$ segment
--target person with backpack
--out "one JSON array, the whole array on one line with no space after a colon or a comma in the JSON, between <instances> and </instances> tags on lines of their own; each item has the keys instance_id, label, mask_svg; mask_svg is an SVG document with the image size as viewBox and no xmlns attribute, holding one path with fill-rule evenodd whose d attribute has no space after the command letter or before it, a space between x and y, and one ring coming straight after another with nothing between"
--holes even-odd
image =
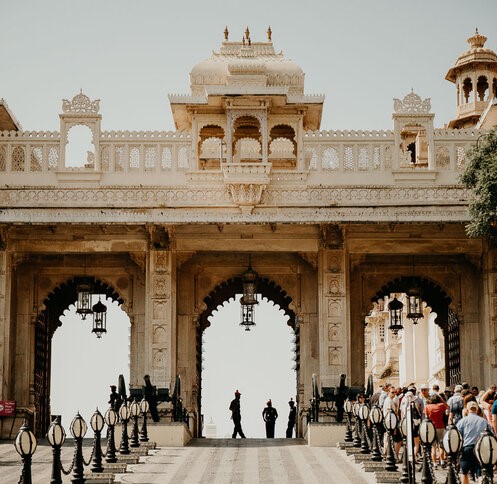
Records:
<instances>
[{"instance_id":1,"label":"person with backpack","mask_svg":"<svg viewBox=\"0 0 497 484\"><path fill-rule=\"evenodd\" d=\"M449 398L447 402L449 409L449 414L448 423L456 425L458 421L462 419L463 415L464 402L461 394L462 390L462 385L456 385L454 389L454 395Z\"/></svg>"}]
</instances>

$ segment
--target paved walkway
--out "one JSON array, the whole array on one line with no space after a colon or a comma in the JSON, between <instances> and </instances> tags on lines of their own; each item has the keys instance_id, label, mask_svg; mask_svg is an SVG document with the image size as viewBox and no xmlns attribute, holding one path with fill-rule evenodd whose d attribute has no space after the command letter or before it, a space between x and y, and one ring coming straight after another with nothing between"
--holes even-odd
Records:
<instances>
[{"instance_id":1,"label":"paved walkway","mask_svg":"<svg viewBox=\"0 0 497 484\"><path fill-rule=\"evenodd\" d=\"M294 439L195 439L188 447L170 448L161 448L150 450L148 456L141 456L139 464L129 464L127 473L116 475L115 482L121 483L162 484L172 483L179 484L213 483L280 484L288 483L297 484L335 483L372 484L376 482L372 473L366 473L342 451L336 448L324 447L320 448L307 446L304 440ZM21 461L11 442L0 443L0 484L18 484L21 468ZM50 446L41 444L36 451L33 461L33 484L46 484L50 483L52 452ZM63 447L62 460L65 467L69 468L73 447L69 444ZM85 459L89 458L91 450L85 447L84 451ZM70 476L64 476L64 483L70 483Z\"/></svg>"}]
</instances>

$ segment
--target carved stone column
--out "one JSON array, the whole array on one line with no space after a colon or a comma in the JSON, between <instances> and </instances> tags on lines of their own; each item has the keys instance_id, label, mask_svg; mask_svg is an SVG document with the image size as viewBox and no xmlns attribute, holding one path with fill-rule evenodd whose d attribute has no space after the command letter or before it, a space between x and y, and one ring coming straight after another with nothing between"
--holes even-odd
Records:
<instances>
[{"instance_id":1,"label":"carved stone column","mask_svg":"<svg viewBox=\"0 0 497 484\"><path fill-rule=\"evenodd\" d=\"M322 247L319 252L318 282L319 298L319 356L320 366L319 373L321 386L338 386L340 374L345 373L350 380L350 374L347 358L349 342L349 327L347 319L347 310L346 287L347 281L345 269L346 265L346 257L343 248L343 237L339 226L322 226Z\"/></svg>"},{"instance_id":2,"label":"carved stone column","mask_svg":"<svg viewBox=\"0 0 497 484\"><path fill-rule=\"evenodd\" d=\"M6 377L9 373L10 362L9 347L10 327L9 323L10 317L10 304L6 303L10 300L10 270L8 262L8 257L4 241L0 239L0 354L4 356L0 362L0 399L4 399L8 396L6 392L8 385Z\"/></svg>"},{"instance_id":3,"label":"carved stone column","mask_svg":"<svg viewBox=\"0 0 497 484\"><path fill-rule=\"evenodd\" d=\"M149 251L147 263L146 313L145 336L145 348L146 356L150 370L150 374L153 384L159 387L170 387L173 378L174 366L174 360L172 352L172 338L175 302L174 275L171 251L153 248Z\"/></svg>"}]
</instances>

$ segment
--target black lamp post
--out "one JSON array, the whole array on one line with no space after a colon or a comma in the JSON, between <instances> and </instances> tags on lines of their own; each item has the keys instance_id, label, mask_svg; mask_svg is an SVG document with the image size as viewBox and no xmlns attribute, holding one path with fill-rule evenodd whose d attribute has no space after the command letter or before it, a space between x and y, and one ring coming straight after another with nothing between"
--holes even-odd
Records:
<instances>
[{"instance_id":1,"label":"black lamp post","mask_svg":"<svg viewBox=\"0 0 497 484\"><path fill-rule=\"evenodd\" d=\"M87 425L85 421L78 412L72 421L70 427L71 433L75 440L75 452L73 474L71 481L74 484L84 484L85 481L84 476L84 463L82 449L82 442L87 430Z\"/></svg>"},{"instance_id":2,"label":"black lamp post","mask_svg":"<svg viewBox=\"0 0 497 484\"><path fill-rule=\"evenodd\" d=\"M455 466L456 466L457 458L462 447L462 436L460 432L454 424L450 424L444 434L442 441L442 445L448 456L448 472L446 484L458 484L459 482Z\"/></svg>"},{"instance_id":3,"label":"black lamp post","mask_svg":"<svg viewBox=\"0 0 497 484\"><path fill-rule=\"evenodd\" d=\"M409 434L408 429L408 422L407 417L403 417L401 421L399 426L403 441L403 448L404 448L402 461L402 465L401 476L399 482L402 483L410 483L415 481L411 479L411 475L415 469L412 466L410 469L410 465L408 457L408 438Z\"/></svg>"},{"instance_id":4,"label":"black lamp post","mask_svg":"<svg viewBox=\"0 0 497 484\"><path fill-rule=\"evenodd\" d=\"M130 410L128 406L126 401L124 401L119 410L119 415L122 425L122 433L119 451L122 454L130 454L127 426L130 416Z\"/></svg>"},{"instance_id":5,"label":"black lamp post","mask_svg":"<svg viewBox=\"0 0 497 484\"><path fill-rule=\"evenodd\" d=\"M103 472L102 460L101 437L101 432L103 428L105 423L104 418L101 414L97 408L90 420L90 425L93 431L95 436L94 441L94 448L92 464L91 471L95 473Z\"/></svg>"},{"instance_id":6,"label":"black lamp post","mask_svg":"<svg viewBox=\"0 0 497 484\"><path fill-rule=\"evenodd\" d=\"M431 470L431 447L436 437L436 431L435 427L433 423L429 418L426 418L421 422L419 431L420 435L420 439L423 449L423 455L422 474L421 481L422 483L431 484L434 482L433 476Z\"/></svg>"},{"instance_id":7,"label":"black lamp post","mask_svg":"<svg viewBox=\"0 0 497 484\"><path fill-rule=\"evenodd\" d=\"M371 422L373 425L373 431L372 454L372 461L380 462L382 460L382 456L379 442L379 438L380 438L378 429L383 420L383 415L382 411L380 407L375 404L371 409L369 417Z\"/></svg>"},{"instance_id":8,"label":"black lamp post","mask_svg":"<svg viewBox=\"0 0 497 484\"><path fill-rule=\"evenodd\" d=\"M391 410L389 410L384 417L384 426L388 433L388 436L386 444L387 446L385 458L385 467L384 467L386 471L397 471L397 467L395 459L394 448L394 440L393 435L398 423L398 419L395 413Z\"/></svg>"},{"instance_id":9,"label":"black lamp post","mask_svg":"<svg viewBox=\"0 0 497 484\"><path fill-rule=\"evenodd\" d=\"M93 327L92 332L96 334L97 338L101 338L103 334L107 332L106 325L107 307L103 304L99 297L99 301L92 307L93 317Z\"/></svg>"},{"instance_id":10,"label":"black lamp post","mask_svg":"<svg viewBox=\"0 0 497 484\"><path fill-rule=\"evenodd\" d=\"M61 448L65 441L66 435L64 428L60 425L60 417L57 417L50 426L47 432L47 439L53 450L52 472L51 477L50 484L62 484L61 461Z\"/></svg>"},{"instance_id":11,"label":"black lamp post","mask_svg":"<svg viewBox=\"0 0 497 484\"><path fill-rule=\"evenodd\" d=\"M140 405L135 398L130 406L130 415L133 419L133 423L131 441L130 447L136 448L140 446L139 439L138 423L138 419L140 414Z\"/></svg>"},{"instance_id":12,"label":"black lamp post","mask_svg":"<svg viewBox=\"0 0 497 484\"><path fill-rule=\"evenodd\" d=\"M32 484L32 477L31 468L32 456L36 450L37 446L36 438L33 432L28 427L26 422L23 423L17 435L14 444L16 450L22 458L23 466L20 482L24 484Z\"/></svg>"},{"instance_id":13,"label":"black lamp post","mask_svg":"<svg viewBox=\"0 0 497 484\"><path fill-rule=\"evenodd\" d=\"M360 407L359 403L355 402L352 407L352 411L354 416L355 426L354 424L354 429L353 446L359 448L361 447L361 431L360 420L358 416L359 407Z\"/></svg>"},{"instance_id":14,"label":"black lamp post","mask_svg":"<svg viewBox=\"0 0 497 484\"><path fill-rule=\"evenodd\" d=\"M482 467L482 484L489 484L493 483L493 467L497 461L497 440L487 427L481 435L475 446L475 453Z\"/></svg>"},{"instance_id":15,"label":"black lamp post","mask_svg":"<svg viewBox=\"0 0 497 484\"><path fill-rule=\"evenodd\" d=\"M111 463L117 462L116 454L115 439L115 426L117 422L117 414L114 409L111 407L106 411L104 419L108 427L108 434L106 454L106 462Z\"/></svg>"},{"instance_id":16,"label":"black lamp post","mask_svg":"<svg viewBox=\"0 0 497 484\"><path fill-rule=\"evenodd\" d=\"M419 319L423 318L422 303L421 295L419 289L415 287L409 289L406 294L407 298L407 318L412 320L413 324L417 324Z\"/></svg>"},{"instance_id":17,"label":"black lamp post","mask_svg":"<svg viewBox=\"0 0 497 484\"><path fill-rule=\"evenodd\" d=\"M361 422L361 454L369 454L370 452L367 433L367 422L370 414L370 410L367 404L361 404L358 411L358 416Z\"/></svg>"},{"instance_id":18,"label":"black lamp post","mask_svg":"<svg viewBox=\"0 0 497 484\"><path fill-rule=\"evenodd\" d=\"M351 442L353 441L352 430L352 413L353 403L351 400L347 399L344 404L344 409L347 415L347 419L346 430L344 441L347 442Z\"/></svg>"},{"instance_id":19,"label":"black lamp post","mask_svg":"<svg viewBox=\"0 0 497 484\"><path fill-rule=\"evenodd\" d=\"M389 316L389 323L390 321L389 329L396 335L399 331L403 329L402 319L403 303L398 300L396 295L393 300L389 302L388 306Z\"/></svg>"},{"instance_id":20,"label":"black lamp post","mask_svg":"<svg viewBox=\"0 0 497 484\"><path fill-rule=\"evenodd\" d=\"M140 432L140 436L139 440L142 442L147 442L149 441L147 428L147 414L149 410L149 405L148 401L144 398L143 398L140 403L140 409L143 417L143 421L142 426Z\"/></svg>"}]
</instances>

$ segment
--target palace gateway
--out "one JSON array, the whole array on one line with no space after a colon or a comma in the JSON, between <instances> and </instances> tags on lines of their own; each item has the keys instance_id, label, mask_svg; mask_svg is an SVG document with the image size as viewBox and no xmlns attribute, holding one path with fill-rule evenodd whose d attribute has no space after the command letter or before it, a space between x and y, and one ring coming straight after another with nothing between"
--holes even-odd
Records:
<instances>
[{"instance_id":1,"label":"palace gateway","mask_svg":"<svg viewBox=\"0 0 497 484\"><path fill-rule=\"evenodd\" d=\"M255 293L272 301L283 310L296 337L296 390L299 412L304 415L311 399L313 374L323 388L337 385L341 374L347 375L347 385L362 385L371 373L376 384L386 380L401 383L433 381L447 386L464 380L480 385L497 379L495 341L497 337L497 251L482 240L465 236L469 192L458 183L468 152L483 131L496 124L497 54L484 47L485 37L477 33L468 40L469 48L447 73L447 89L454 89L456 117L443 128L434 128L430 101L410 92L393 102L393 131L326 131L320 126L324 97L305 93L303 69L274 49L270 30L265 42L252 41L247 30L242 42L231 41L227 31L220 47L210 58L195 65L190 74L190 94L169 96L177 131L102 131L100 105L82 92L62 102L59 132L24 132L4 100L0 106L0 400L16 400L18 415L31 417L40 436L46 430L50 417L51 341L64 311L84 295L85 288L119 302L131 321L130 350L130 387L141 387L145 373L157 387L171 387L180 375L183 404L191 416L191 433L201 435L202 334L218 305L243 292L243 278L249 266L257 273ZM77 167L65 156L70 130L82 126L90 132L92 148ZM391 301L400 302L403 330L391 332ZM416 318L409 318L409 297L421 295ZM11 432L12 419L0 420L2 438ZM83 299L77 307L85 312Z\"/></svg>"}]
</instances>

